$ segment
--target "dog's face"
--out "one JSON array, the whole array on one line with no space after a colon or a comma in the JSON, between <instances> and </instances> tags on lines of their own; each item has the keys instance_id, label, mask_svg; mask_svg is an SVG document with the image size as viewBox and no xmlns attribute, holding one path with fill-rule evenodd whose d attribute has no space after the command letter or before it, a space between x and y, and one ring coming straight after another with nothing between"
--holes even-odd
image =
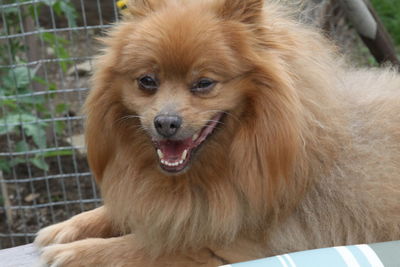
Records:
<instances>
[{"instance_id":1,"label":"dog's face","mask_svg":"<svg viewBox=\"0 0 400 267\"><path fill-rule=\"evenodd\" d=\"M195 5L183 8L172 6L156 12L151 12L134 24L126 39L126 45L122 48L121 69L123 69L124 80L122 88L122 102L132 115L140 119L141 126L152 141L161 169L168 173L179 173L188 168L196 159L195 154L202 152L197 149L211 138L215 138L215 131L224 131L224 122L234 111L243 100L242 87L246 86L245 77L249 67L238 51L237 46L241 45L239 41L233 43L232 36L229 32L232 25L224 24L205 5Z\"/></svg>"},{"instance_id":2,"label":"dog's face","mask_svg":"<svg viewBox=\"0 0 400 267\"><path fill-rule=\"evenodd\" d=\"M128 16L104 39L107 46L105 52L97 62L93 80L93 89L85 105L88 116L86 132L89 163L100 181L105 169L112 169L111 161L119 157L128 162L135 162L134 170L148 170L154 175L154 164L158 164L166 174L180 174L189 168L196 177L203 176L204 167L211 172L233 165L242 164L245 158L250 158L252 152L260 154L259 158L268 163L268 172L277 177L291 165L293 145L297 139L297 105L289 69L285 62L288 46L280 44L282 40L291 41L282 30L264 26L263 0L206 0L202 1L176 0L131 0L128 9L134 16ZM98 125L103 120L105 125Z\"/></svg>"}]
</instances>

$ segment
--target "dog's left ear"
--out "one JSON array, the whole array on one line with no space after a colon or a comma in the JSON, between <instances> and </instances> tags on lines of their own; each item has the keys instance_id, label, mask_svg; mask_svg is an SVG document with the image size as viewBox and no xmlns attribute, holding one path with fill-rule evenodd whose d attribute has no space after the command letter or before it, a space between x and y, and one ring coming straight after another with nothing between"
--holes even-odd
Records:
<instances>
[{"instance_id":1,"label":"dog's left ear","mask_svg":"<svg viewBox=\"0 0 400 267\"><path fill-rule=\"evenodd\" d=\"M233 20L239 21L246 24L258 24L262 14L263 4L264 6L264 0L223 0L221 7L220 5L219 13L224 19Z\"/></svg>"}]
</instances>

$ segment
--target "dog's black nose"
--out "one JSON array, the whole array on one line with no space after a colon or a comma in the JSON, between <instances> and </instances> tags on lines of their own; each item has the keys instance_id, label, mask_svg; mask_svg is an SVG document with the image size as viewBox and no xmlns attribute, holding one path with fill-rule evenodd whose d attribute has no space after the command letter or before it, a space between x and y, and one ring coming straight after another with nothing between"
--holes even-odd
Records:
<instances>
[{"instance_id":1,"label":"dog's black nose","mask_svg":"<svg viewBox=\"0 0 400 267\"><path fill-rule=\"evenodd\" d=\"M180 116L172 115L159 115L155 117L154 121L154 125L158 133L164 137L171 137L176 134L176 133L181 126L182 122L182 118Z\"/></svg>"}]
</instances>

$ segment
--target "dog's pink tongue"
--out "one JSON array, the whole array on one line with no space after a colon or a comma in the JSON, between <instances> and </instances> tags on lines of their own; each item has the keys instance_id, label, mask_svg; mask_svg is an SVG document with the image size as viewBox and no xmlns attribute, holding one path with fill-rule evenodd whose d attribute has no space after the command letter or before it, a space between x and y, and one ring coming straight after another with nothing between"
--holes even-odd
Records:
<instances>
[{"instance_id":1,"label":"dog's pink tongue","mask_svg":"<svg viewBox=\"0 0 400 267\"><path fill-rule=\"evenodd\" d=\"M184 151L184 150L188 150L191 146L193 142L192 143L191 137L187 139L178 141L168 140L159 141L158 144L159 149L161 150L164 156L163 157L164 159L172 161L180 160Z\"/></svg>"}]
</instances>

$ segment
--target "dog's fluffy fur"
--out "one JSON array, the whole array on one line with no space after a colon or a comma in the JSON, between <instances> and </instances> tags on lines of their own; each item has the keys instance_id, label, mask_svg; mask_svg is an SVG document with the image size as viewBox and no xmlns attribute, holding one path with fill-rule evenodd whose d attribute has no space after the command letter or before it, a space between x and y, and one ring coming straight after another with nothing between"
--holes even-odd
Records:
<instances>
[{"instance_id":1,"label":"dog's fluffy fur","mask_svg":"<svg viewBox=\"0 0 400 267\"><path fill-rule=\"evenodd\" d=\"M211 1L144 0L130 2L124 20L115 27L104 40L106 47L96 64L92 89L85 105L87 116L86 135L89 162L104 197L104 206L42 230L35 241L41 247L53 243L67 243L47 247L42 257L47 263L56 263L62 266L211 266L288 252L329 246L400 239L400 76L392 69L357 70L346 65L330 43L317 31L294 21L277 4L260 0L217 0ZM220 109L227 115L198 152L185 172L172 175L162 171L150 136L152 120L166 103L173 104L183 117L185 127L198 130ZM135 80L141 73L150 71L158 73L161 85L158 92L152 95L145 94L139 90ZM219 82L209 94L193 95L186 85L200 75L210 75Z\"/></svg>"}]
</instances>

